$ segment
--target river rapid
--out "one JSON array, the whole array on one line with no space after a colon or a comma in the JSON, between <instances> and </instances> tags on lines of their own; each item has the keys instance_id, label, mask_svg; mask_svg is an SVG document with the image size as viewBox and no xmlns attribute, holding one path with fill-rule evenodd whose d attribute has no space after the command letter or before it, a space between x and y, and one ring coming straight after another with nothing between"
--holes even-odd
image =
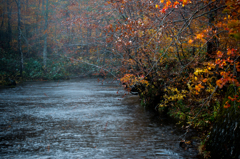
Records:
<instances>
[{"instance_id":1,"label":"river rapid","mask_svg":"<svg viewBox=\"0 0 240 159\"><path fill-rule=\"evenodd\" d=\"M179 136L183 134L177 129L175 125L166 118L159 116L159 115L140 106L138 97L130 94L125 95L127 92L120 86L118 82L110 79L98 82L98 79L83 79L85 78L63 81L58 81L26 82L17 86L16 88L0 88L0 158L34 158L47 159L51 158L84 159L88 158L105 159L111 158L128 159L137 159L146 158L153 159L157 158L162 159L174 159L197 158L197 151L194 149L183 150L179 145Z\"/></svg>"}]
</instances>

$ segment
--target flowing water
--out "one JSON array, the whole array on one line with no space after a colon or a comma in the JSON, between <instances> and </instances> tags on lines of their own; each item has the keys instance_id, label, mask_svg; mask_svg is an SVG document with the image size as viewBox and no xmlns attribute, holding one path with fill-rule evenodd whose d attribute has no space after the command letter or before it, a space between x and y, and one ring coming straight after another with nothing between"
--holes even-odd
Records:
<instances>
[{"instance_id":1,"label":"flowing water","mask_svg":"<svg viewBox=\"0 0 240 159\"><path fill-rule=\"evenodd\" d=\"M0 158L68 158L66 159L75 158L83 159L90 158L102 159L111 158L117 158L121 159L134 158L138 159L145 158L156 158L163 159L168 158L172 159L185 158L198 158L195 149L184 150L180 148L178 139L181 134L174 124L154 113L146 110L140 106L138 97L131 95L124 96L125 92L116 81L107 80L98 82L97 79L77 79L65 81L58 81L29 82L19 85L15 88L5 88L0 90Z\"/></svg>"}]
</instances>

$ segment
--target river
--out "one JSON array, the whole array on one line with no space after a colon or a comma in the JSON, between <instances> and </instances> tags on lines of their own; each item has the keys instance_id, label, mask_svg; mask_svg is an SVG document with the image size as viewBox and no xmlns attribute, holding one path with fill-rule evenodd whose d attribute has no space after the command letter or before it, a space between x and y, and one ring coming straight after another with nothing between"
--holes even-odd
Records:
<instances>
[{"instance_id":1,"label":"river","mask_svg":"<svg viewBox=\"0 0 240 159\"><path fill-rule=\"evenodd\" d=\"M39 158L43 159L54 158L81 159L92 158L100 159L115 158L123 159L132 158L136 159L147 158L171 159L186 158L197 158L197 151L193 149L183 150L179 145L179 136L183 133L178 130L173 123L151 111L145 110L144 107L140 106L138 97L133 95L127 94L116 81L108 80L98 82L97 79L83 79L85 78L62 81L49 81L27 82L23 83L14 88L6 88L0 89L0 158Z\"/></svg>"}]
</instances>

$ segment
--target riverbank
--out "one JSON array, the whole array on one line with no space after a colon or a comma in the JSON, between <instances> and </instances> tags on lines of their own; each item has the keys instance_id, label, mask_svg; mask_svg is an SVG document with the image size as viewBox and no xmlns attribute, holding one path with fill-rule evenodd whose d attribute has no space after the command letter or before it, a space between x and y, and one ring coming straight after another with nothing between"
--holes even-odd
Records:
<instances>
[{"instance_id":1,"label":"riverbank","mask_svg":"<svg viewBox=\"0 0 240 159\"><path fill-rule=\"evenodd\" d=\"M239 103L236 102L237 96L233 99L232 96L236 94L236 86L232 85L228 86L228 89L224 93L225 97L220 94L216 93L214 98L216 98L216 94L219 98L212 101L208 101L208 94L206 99L201 98L206 94L201 93L201 97L197 94L193 95L190 90L184 90L182 89L184 86L165 87L159 82L159 83L155 81L150 84L143 86L139 87L139 95L141 99L141 105L149 108L150 109L158 111L163 114L166 114L175 119L177 124L180 125L185 132L183 136L180 138L180 142L183 147L187 149L191 144L193 140L195 142L200 155L205 158L237 158L240 156L239 149L240 145L236 141L240 140L240 136L239 134L240 130L238 125L240 124L239 117ZM229 103L229 108L223 103ZM219 149L221 149L221 153L219 155ZM222 92L222 90L218 90L218 92ZM185 98L188 96L190 98Z\"/></svg>"}]
</instances>

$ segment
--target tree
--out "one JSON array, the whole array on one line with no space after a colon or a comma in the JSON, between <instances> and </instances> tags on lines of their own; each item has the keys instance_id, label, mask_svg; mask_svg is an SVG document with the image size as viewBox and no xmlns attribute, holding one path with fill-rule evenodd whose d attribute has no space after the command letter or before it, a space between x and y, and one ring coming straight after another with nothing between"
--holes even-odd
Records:
<instances>
[{"instance_id":1,"label":"tree","mask_svg":"<svg viewBox=\"0 0 240 159\"><path fill-rule=\"evenodd\" d=\"M118 58L122 61L121 74L121 81L131 86L132 85L140 84L144 86L144 89L140 90L140 95L143 105L151 106L160 110L166 110L167 107L171 115L186 122L188 126L203 130L204 129L209 129L216 121L217 116L222 119L224 117L219 110L231 109L233 112L234 119L226 119L231 122L231 130L235 130L233 126L235 122L239 123L239 119L235 117L239 115L238 101L239 87L238 69L239 57L239 35L239 8L236 1L193 1L181 0L177 1L161 0L160 3L156 1L112 1L108 3L118 12L115 15L116 22L107 26L107 35L110 41L114 41L115 50L115 54L119 54L124 58ZM238 140L239 136L235 134L235 138L231 140L231 146L238 147L232 143ZM226 94L233 84L234 90L231 96ZM234 155L225 157L239 156L234 150ZM232 12L227 15L226 12ZM220 147L216 146L216 150ZM203 138L206 137L203 133ZM206 157L209 154L205 153Z\"/></svg>"},{"instance_id":2,"label":"tree","mask_svg":"<svg viewBox=\"0 0 240 159\"><path fill-rule=\"evenodd\" d=\"M10 43L12 40L12 34L11 23L11 19L12 9L10 7L10 0L7 0L7 8L8 22L7 32L8 36L7 41L7 47L10 48Z\"/></svg>"},{"instance_id":3,"label":"tree","mask_svg":"<svg viewBox=\"0 0 240 159\"><path fill-rule=\"evenodd\" d=\"M45 15L44 20L45 18L44 31L44 42L43 57L43 66L46 67L47 61L47 39L48 35L47 31L48 27L48 8L49 4L48 0L46 0L46 4ZM43 4L44 2L44 0L43 0Z\"/></svg>"},{"instance_id":4,"label":"tree","mask_svg":"<svg viewBox=\"0 0 240 159\"><path fill-rule=\"evenodd\" d=\"M21 42L21 35L22 37L21 32L21 4L20 0L18 0L17 2L16 0L18 11L18 51L20 58L20 75L22 78L23 73L22 75L23 71L23 56Z\"/></svg>"}]
</instances>

